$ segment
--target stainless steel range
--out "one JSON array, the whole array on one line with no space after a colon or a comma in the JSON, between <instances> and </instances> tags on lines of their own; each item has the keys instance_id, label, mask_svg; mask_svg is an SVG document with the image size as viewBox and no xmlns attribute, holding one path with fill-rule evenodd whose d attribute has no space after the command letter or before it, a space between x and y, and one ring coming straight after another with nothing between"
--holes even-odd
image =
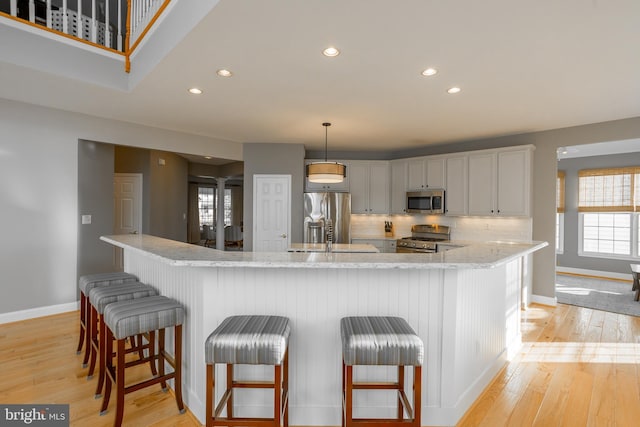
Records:
<instances>
[{"instance_id":1,"label":"stainless steel range","mask_svg":"<svg viewBox=\"0 0 640 427\"><path fill-rule=\"evenodd\" d=\"M398 239L396 243L396 253L433 253L437 252L437 243L449 240L450 238L450 231L449 227L435 224L426 224L422 225L413 225L411 228L412 236Z\"/></svg>"}]
</instances>

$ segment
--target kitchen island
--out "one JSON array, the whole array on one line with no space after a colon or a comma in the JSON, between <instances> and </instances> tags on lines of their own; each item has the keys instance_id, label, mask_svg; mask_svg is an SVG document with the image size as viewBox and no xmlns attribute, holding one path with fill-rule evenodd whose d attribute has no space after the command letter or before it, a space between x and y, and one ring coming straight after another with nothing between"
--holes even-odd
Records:
<instances>
[{"instance_id":1,"label":"kitchen island","mask_svg":"<svg viewBox=\"0 0 640 427\"><path fill-rule=\"evenodd\" d=\"M357 244L333 243L330 252L341 253L377 253L381 252L374 246L369 244ZM297 244L291 244L288 249L288 252L327 252L327 243L299 243Z\"/></svg>"},{"instance_id":2,"label":"kitchen island","mask_svg":"<svg viewBox=\"0 0 640 427\"><path fill-rule=\"evenodd\" d=\"M328 426L341 424L341 353L339 318L350 315L390 315L403 317L412 325L425 344L423 375L422 425L454 425L471 405L521 343L520 320L521 288L523 283L530 280L529 255L545 246L546 242L513 243L509 242L478 243L441 253L425 254L283 252L275 253L225 252L145 235L102 236L103 240L123 249L125 271L137 275L141 281L154 286L164 295L178 300L185 306L183 384L185 402L200 421L204 422L205 386L204 340L226 316L237 314L274 314L291 318L289 406L289 425ZM356 416L394 416L395 395L362 391L355 395ZM234 400L241 414L265 416L272 405L268 391L242 390ZM396 370L385 367L361 367L354 375L380 380L393 379ZM251 371L251 378L268 379L272 372L268 367L240 366L240 374ZM225 375L221 367L215 375Z\"/></svg>"}]
</instances>

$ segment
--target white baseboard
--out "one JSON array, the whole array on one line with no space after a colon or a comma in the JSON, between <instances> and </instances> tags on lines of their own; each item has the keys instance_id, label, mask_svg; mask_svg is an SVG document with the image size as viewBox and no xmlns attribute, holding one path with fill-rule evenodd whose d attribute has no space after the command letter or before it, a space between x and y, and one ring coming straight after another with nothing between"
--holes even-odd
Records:
<instances>
[{"instance_id":1,"label":"white baseboard","mask_svg":"<svg viewBox=\"0 0 640 427\"><path fill-rule=\"evenodd\" d=\"M555 297L549 297L532 294L531 303L535 303L554 307L557 306L557 298Z\"/></svg>"},{"instance_id":2,"label":"white baseboard","mask_svg":"<svg viewBox=\"0 0 640 427\"><path fill-rule=\"evenodd\" d=\"M72 311L75 311L79 309L79 301L74 302L50 306L40 307L36 308L0 314L0 324L8 323L36 318L51 315Z\"/></svg>"},{"instance_id":3,"label":"white baseboard","mask_svg":"<svg viewBox=\"0 0 640 427\"><path fill-rule=\"evenodd\" d=\"M627 273L620 273L603 271L584 269L576 268L564 267L556 266L556 272L559 273L577 274L580 275L593 276L607 278L625 280L631 281L633 280L631 272Z\"/></svg>"}]
</instances>

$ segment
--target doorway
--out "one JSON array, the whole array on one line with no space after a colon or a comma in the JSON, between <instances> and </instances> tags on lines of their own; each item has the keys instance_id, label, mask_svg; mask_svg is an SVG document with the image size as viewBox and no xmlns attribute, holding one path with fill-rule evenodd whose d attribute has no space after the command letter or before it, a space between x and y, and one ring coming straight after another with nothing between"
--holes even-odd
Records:
<instances>
[{"instance_id":1,"label":"doorway","mask_svg":"<svg viewBox=\"0 0 640 427\"><path fill-rule=\"evenodd\" d=\"M290 241L291 229L291 175L262 175L256 174L253 180L253 250L257 252L264 251L282 252L288 249Z\"/></svg>"},{"instance_id":2,"label":"doorway","mask_svg":"<svg viewBox=\"0 0 640 427\"><path fill-rule=\"evenodd\" d=\"M142 224L143 194L142 190L143 184L143 178L142 174L136 173L114 173L113 184L113 195L114 217L113 234L138 234L142 232ZM123 257L123 249L113 245L113 265L119 270L124 270Z\"/></svg>"}]
</instances>

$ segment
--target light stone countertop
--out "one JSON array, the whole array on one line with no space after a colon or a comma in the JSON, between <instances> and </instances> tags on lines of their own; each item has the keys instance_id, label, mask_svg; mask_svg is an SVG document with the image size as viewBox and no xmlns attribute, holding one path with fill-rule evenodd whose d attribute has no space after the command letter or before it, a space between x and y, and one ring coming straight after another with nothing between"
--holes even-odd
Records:
<instances>
[{"instance_id":1,"label":"light stone countertop","mask_svg":"<svg viewBox=\"0 0 640 427\"><path fill-rule=\"evenodd\" d=\"M334 243L332 246L332 252L337 253L379 253L380 251L374 246L370 244L356 244ZM291 244L288 249L288 252L326 252L326 244L322 243L298 243L296 244Z\"/></svg>"},{"instance_id":2,"label":"light stone countertop","mask_svg":"<svg viewBox=\"0 0 640 427\"><path fill-rule=\"evenodd\" d=\"M100 239L115 246L138 252L176 266L215 267L284 268L315 268L390 269L461 269L492 268L545 247L548 242L467 242L467 246L440 253L429 254L381 253L334 253L314 252L310 253L278 252L249 252L223 251L147 235L104 235Z\"/></svg>"}]
</instances>

